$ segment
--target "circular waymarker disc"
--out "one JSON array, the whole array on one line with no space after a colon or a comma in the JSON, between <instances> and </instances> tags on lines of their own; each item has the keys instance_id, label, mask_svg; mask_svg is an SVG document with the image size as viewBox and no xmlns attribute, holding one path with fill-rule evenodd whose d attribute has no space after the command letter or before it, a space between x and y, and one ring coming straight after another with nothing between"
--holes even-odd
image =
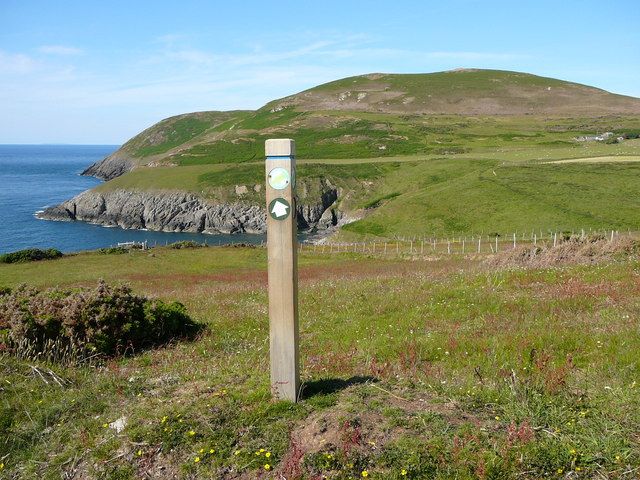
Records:
<instances>
[{"instance_id":1,"label":"circular waymarker disc","mask_svg":"<svg viewBox=\"0 0 640 480\"><path fill-rule=\"evenodd\" d=\"M268 181L270 186L274 189L278 190L282 190L286 188L291 182L291 177L289 172L286 168L278 167L271 170L268 175Z\"/></svg>"},{"instance_id":2,"label":"circular waymarker disc","mask_svg":"<svg viewBox=\"0 0 640 480\"><path fill-rule=\"evenodd\" d=\"M269 203L268 210L269 214L273 219L278 220L284 220L289 216L291 209L289 202L283 198L276 198Z\"/></svg>"}]
</instances>

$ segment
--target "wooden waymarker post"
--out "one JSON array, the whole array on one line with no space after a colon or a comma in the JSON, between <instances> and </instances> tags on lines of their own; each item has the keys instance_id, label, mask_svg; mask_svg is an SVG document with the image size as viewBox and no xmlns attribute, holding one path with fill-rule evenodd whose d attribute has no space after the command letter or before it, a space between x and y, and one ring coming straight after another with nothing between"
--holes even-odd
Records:
<instances>
[{"instance_id":1,"label":"wooden waymarker post","mask_svg":"<svg viewBox=\"0 0 640 480\"><path fill-rule=\"evenodd\" d=\"M295 184L295 141L288 139L270 139L265 142L266 162L267 243L270 338L271 388L275 398L289 400L294 402L298 401L299 385L298 278L297 255L297 235Z\"/></svg>"}]
</instances>

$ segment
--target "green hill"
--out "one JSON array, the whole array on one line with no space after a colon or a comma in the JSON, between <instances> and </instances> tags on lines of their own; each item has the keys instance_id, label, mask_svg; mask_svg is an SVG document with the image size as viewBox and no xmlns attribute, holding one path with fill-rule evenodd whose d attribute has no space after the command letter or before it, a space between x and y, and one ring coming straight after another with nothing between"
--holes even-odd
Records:
<instances>
[{"instance_id":1,"label":"green hill","mask_svg":"<svg viewBox=\"0 0 640 480\"><path fill-rule=\"evenodd\" d=\"M639 160L640 147L633 138L640 132L640 99L618 95L584 85L522 73L490 70L460 70L427 74L369 74L331 82L269 103L257 111L199 112L168 118L137 135L111 156L88 169L86 173L112 180L99 189L185 190L216 201L238 200L234 186L261 184L264 140L282 136L296 139L300 166L299 179L326 179L341 190L337 207L351 219L363 218L345 228L352 233L378 235L488 231L540 228L631 228L640 224L640 218L628 193L638 188L638 163L571 164L541 165L548 161L607 156L627 160ZM575 138L594 136L606 132L625 138L621 143L581 142ZM251 190L240 200L260 204L262 195Z\"/></svg>"}]
</instances>

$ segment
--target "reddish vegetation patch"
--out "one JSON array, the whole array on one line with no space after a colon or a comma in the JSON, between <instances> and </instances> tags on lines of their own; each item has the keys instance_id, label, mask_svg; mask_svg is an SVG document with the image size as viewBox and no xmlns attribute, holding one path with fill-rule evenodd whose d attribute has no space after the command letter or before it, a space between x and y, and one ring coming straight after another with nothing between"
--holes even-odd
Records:
<instances>
[{"instance_id":1,"label":"reddish vegetation patch","mask_svg":"<svg viewBox=\"0 0 640 480\"><path fill-rule=\"evenodd\" d=\"M435 271L432 264L425 262L410 262L402 261L396 262L349 260L340 263L323 265L303 266L299 268L299 282L304 283L309 283L331 279L391 277L403 276L420 272L426 272L435 277L444 277L452 270L446 267ZM132 274L125 277L128 281L145 284L147 286L163 289L174 286L178 286L182 289L201 285L220 284L224 285L228 288L235 284L242 284L243 290L249 283L258 286L267 286L267 271L263 269L244 269L242 270L230 270L226 272L210 274L165 273L159 274Z\"/></svg>"},{"instance_id":2,"label":"reddish vegetation patch","mask_svg":"<svg viewBox=\"0 0 640 480\"><path fill-rule=\"evenodd\" d=\"M553 296L560 299L567 298L583 297L598 298L605 297L617 302L627 297L625 291L628 286L620 282L611 283L609 282L600 282L596 284L585 283L582 279L572 278L565 283L553 287Z\"/></svg>"}]
</instances>

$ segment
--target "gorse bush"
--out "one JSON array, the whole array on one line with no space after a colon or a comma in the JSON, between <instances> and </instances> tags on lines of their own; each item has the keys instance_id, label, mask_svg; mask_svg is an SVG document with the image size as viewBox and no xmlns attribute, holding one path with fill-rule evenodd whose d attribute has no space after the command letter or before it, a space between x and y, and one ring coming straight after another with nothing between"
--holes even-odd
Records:
<instances>
[{"instance_id":1,"label":"gorse bush","mask_svg":"<svg viewBox=\"0 0 640 480\"><path fill-rule=\"evenodd\" d=\"M181 241L175 242L169 245L169 248L176 249L198 248L201 248L205 246L204 244L198 243L194 241L190 241L184 240L186 241Z\"/></svg>"},{"instance_id":2,"label":"gorse bush","mask_svg":"<svg viewBox=\"0 0 640 480\"><path fill-rule=\"evenodd\" d=\"M70 347L75 351L112 356L132 352L167 342L175 338L191 336L200 328L188 315L184 306L177 302L167 303L135 295L128 286L109 286L101 280L96 288L67 290L55 288L43 291L23 285L0 297L0 342L10 349L14 346L28 342L32 350L41 351L52 341Z\"/></svg>"},{"instance_id":3,"label":"gorse bush","mask_svg":"<svg viewBox=\"0 0 640 480\"><path fill-rule=\"evenodd\" d=\"M53 259L61 258L64 255L58 250L53 248L45 250L35 248L33 249L26 249L0 255L0 263L15 263Z\"/></svg>"},{"instance_id":4,"label":"gorse bush","mask_svg":"<svg viewBox=\"0 0 640 480\"><path fill-rule=\"evenodd\" d=\"M99 254L107 255L116 254L123 254L128 253L128 249L127 249L123 247L105 247L97 250Z\"/></svg>"}]
</instances>

